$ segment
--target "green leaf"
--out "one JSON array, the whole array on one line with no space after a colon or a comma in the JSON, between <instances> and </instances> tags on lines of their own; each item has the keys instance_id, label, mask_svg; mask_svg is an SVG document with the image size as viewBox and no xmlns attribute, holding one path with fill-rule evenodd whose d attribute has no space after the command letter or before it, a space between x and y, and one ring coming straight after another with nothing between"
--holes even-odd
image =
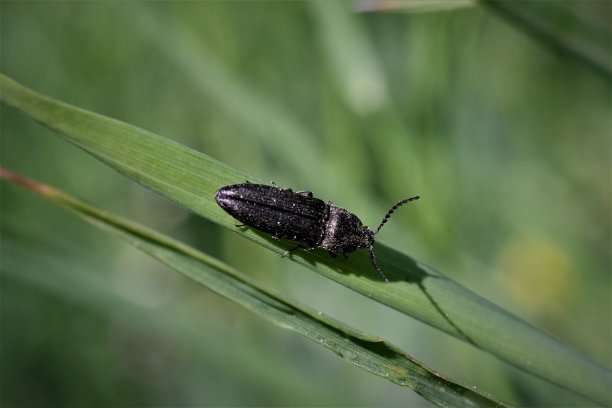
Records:
<instances>
[{"instance_id":1,"label":"green leaf","mask_svg":"<svg viewBox=\"0 0 612 408\"><path fill-rule=\"evenodd\" d=\"M355 6L358 11L373 12L400 12L411 13L448 11L476 6L478 1L531 37L553 51L564 54L581 62L609 80L612 79L612 50L610 46L610 39L612 35L612 26L609 21L612 13L609 1L519 1L497 0L362 0L356 2Z\"/></svg>"},{"instance_id":2,"label":"green leaf","mask_svg":"<svg viewBox=\"0 0 612 408\"><path fill-rule=\"evenodd\" d=\"M550 1L546 2L530 1L518 2L494 0L486 0L482 2L491 10L551 50L574 58L602 75L608 80L612 79L612 49L610 45L610 39L612 35L612 28L610 21L612 10L609 2L561 2Z\"/></svg>"},{"instance_id":3,"label":"green leaf","mask_svg":"<svg viewBox=\"0 0 612 408\"><path fill-rule=\"evenodd\" d=\"M386 12L390 11L411 13L428 12L436 12L453 10L475 6L476 0L360 0L355 3L355 7L360 11L367 11Z\"/></svg>"},{"instance_id":4,"label":"green leaf","mask_svg":"<svg viewBox=\"0 0 612 408\"><path fill-rule=\"evenodd\" d=\"M609 404L612 400L608 389L612 379L611 370L598 364L556 339L521 320L423 264L385 245L378 244L376 249L381 267L392 283L386 285L373 270L366 253L358 251L347 261L334 260L321 251L310 253L295 253L293 260L360 293L429 324L484 350L515 366L602 404ZM213 200L218 187L246 180L258 181L207 156L133 126L59 102L31 91L4 76L0 76L0 90L3 103L12 106L61 134L68 140L148 188L204 217L234 230L234 220L222 211ZM291 243L275 241L264 235L248 229L236 232L279 254L290 247Z\"/></svg>"},{"instance_id":5,"label":"green leaf","mask_svg":"<svg viewBox=\"0 0 612 408\"><path fill-rule=\"evenodd\" d=\"M394 383L411 388L428 400L442 407L468 406L487 407L505 405L450 380L432 370L394 346L379 338L362 333L316 311L299 306L258 286L248 278L217 259L140 225L100 210L62 192L17 175L0 168L0 177L31 190L56 203L72 210L92 224L120 236L137 248L191 279L282 327L292 330L326 347L348 362L376 375L386 378Z\"/></svg>"}]
</instances>

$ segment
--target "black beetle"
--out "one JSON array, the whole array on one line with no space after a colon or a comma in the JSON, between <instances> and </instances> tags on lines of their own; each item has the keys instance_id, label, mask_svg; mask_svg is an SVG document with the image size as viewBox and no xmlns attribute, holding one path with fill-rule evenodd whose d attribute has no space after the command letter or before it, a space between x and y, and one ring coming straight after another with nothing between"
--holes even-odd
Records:
<instances>
[{"instance_id":1,"label":"black beetle","mask_svg":"<svg viewBox=\"0 0 612 408\"><path fill-rule=\"evenodd\" d=\"M400 201L389 210L376 230L372 230L362 224L358 217L349 211L314 197L311 192L303 191L295 192L291 190L267 185L247 183L224 186L218 190L215 197L218 204L230 215L245 225L270 234L276 239L284 239L306 243L307 248L299 245L284 253L282 257L299 248L311 251L318 247L326 249L332 257L354 251L360 248L368 248L372 264L385 281L389 282L385 275L377 265L373 249L374 243L374 235L379 232L394 211L402 205L419 198L419 196L410 197Z\"/></svg>"}]
</instances>

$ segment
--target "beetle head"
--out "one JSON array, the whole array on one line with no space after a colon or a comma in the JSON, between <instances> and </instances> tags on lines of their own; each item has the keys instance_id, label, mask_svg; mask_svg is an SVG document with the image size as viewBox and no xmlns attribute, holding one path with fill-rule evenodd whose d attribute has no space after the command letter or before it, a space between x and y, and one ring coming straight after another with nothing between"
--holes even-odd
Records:
<instances>
[{"instance_id":1,"label":"beetle head","mask_svg":"<svg viewBox=\"0 0 612 408\"><path fill-rule=\"evenodd\" d=\"M329 203L329 215L326 223L325 232L322 240L320 246L335 254L352 252L360 248L367 248L373 245L374 239L373 231L363 225L358 217L345 209Z\"/></svg>"}]
</instances>

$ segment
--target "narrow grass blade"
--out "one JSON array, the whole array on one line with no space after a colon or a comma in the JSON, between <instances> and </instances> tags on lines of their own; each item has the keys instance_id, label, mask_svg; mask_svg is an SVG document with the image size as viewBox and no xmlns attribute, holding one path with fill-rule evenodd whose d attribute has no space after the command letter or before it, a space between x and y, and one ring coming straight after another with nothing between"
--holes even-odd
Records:
<instances>
[{"instance_id":1,"label":"narrow grass blade","mask_svg":"<svg viewBox=\"0 0 612 408\"><path fill-rule=\"evenodd\" d=\"M598 364L549 335L521 320L423 264L385 245L378 244L376 250L380 265L392 283L386 285L371 267L367 253L357 252L347 261L332 259L320 250L310 253L297 252L293 260L360 293L451 334L502 359L513 365L600 403L607 404L611 403L610 387L612 376L609 369ZM12 106L59 133L68 140L144 186L204 217L234 230L234 221L215 204L214 195L218 187L245 180L258 181L207 156L133 126L59 102L31 91L4 76L0 76L0 94L3 103ZM277 241L251 230L245 230L238 233L278 253L290 248L291 243Z\"/></svg>"},{"instance_id":2,"label":"narrow grass blade","mask_svg":"<svg viewBox=\"0 0 612 408\"><path fill-rule=\"evenodd\" d=\"M608 2L586 1L519 1L497 0L360 0L355 2L355 8L362 12L394 12L419 13L447 11L471 7L482 4L549 49L564 54L581 62L609 80L612 79L612 53L610 47L610 39L612 35L610 20L612 10Z\"/></svg>"},{"instance_id":3,"label":"narrow grass blade","mask_svg":"<svg viewBox=\"0 0 612 408\"><path fill-rule=\"evenodd\" d=\"M367 12L395 12L416 13L437 12L454 10L469 7L475 6L477 0L356 0L355 7L358 11Z\"/></svg>"},{"instance_id":4,"label":"narrow grass blade","mask_svg":"<svg viewBox=\"0 0 612 408\"><path fill-rule=\"evenodd\" d=\"M220 261L170 238L137 224L98 209L50 187L25 178L0 168L0 177L32 191L60 205L72 210L92 224L126 239L129 243L191 279L282 327L295 331L329 349L348 362L376 375L386 378L394 383L411 388L428 400L442 407L472 406L479 407L506 406L501 403L448 379L425 366L399 349L379 338L358 332L342 323L315 311L294 304L257 286L246 277Z\"/></svg>"},{"instance_id":5,"label":"narrow grass blade","mask_svg":"<svg viewBox=\"0 0 612 408\"><path fill-rule=\"evenodd\" d=\"M564 54L577 60L596 71L608 80L612 80L612 51L610 47L610 39L612 35L610 20L612 11L609 2L548 2L528 1L520 2L493 0L486 0L482 2L491 10L551 50Z\"/></svg>"}]
</instances>

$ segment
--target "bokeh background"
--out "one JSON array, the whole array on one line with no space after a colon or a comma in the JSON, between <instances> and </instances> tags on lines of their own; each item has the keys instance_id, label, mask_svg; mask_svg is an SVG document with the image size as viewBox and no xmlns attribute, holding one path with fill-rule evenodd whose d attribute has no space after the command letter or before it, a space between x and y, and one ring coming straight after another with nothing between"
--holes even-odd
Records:
<instances>
[{"instance_id":1,"label":"bokeh background","mask_svg":"<svg viewBox=\"0 0 612 408\"><path fill-rule=\"evenodd\" d=\"M416 193L423 199L397 213L379 239L415 257L608 366L612 364L611 237L611 76L570 53L560 52L492 6L483 5L433 12L365 12L373 3L325 2L27 2L1 2L1 71L24 85L65 102L139 126L203 152L261 179L304 190L356 212L367 225L375 226L393 202ZM265 321L210 292L44 200L2 183L0 396L2 406L145 406L430 406L420 396L343 362L325 349ZM1 110L1 165L170 235L222 259L271 288L367 332L384 337L434 369L513 404L535 406L588 406L589 402L517 370L460 341L369 300L167 202L120 175L31 120L2 105ZM567 2L546 2L556 17L553 22L559 36L568 39L586 24L591 30L576 43L586 51L610 30L611 8L609 1ZM603 50L610 56L609 36L604 38Z\"/></svg>"}]
</instances>

